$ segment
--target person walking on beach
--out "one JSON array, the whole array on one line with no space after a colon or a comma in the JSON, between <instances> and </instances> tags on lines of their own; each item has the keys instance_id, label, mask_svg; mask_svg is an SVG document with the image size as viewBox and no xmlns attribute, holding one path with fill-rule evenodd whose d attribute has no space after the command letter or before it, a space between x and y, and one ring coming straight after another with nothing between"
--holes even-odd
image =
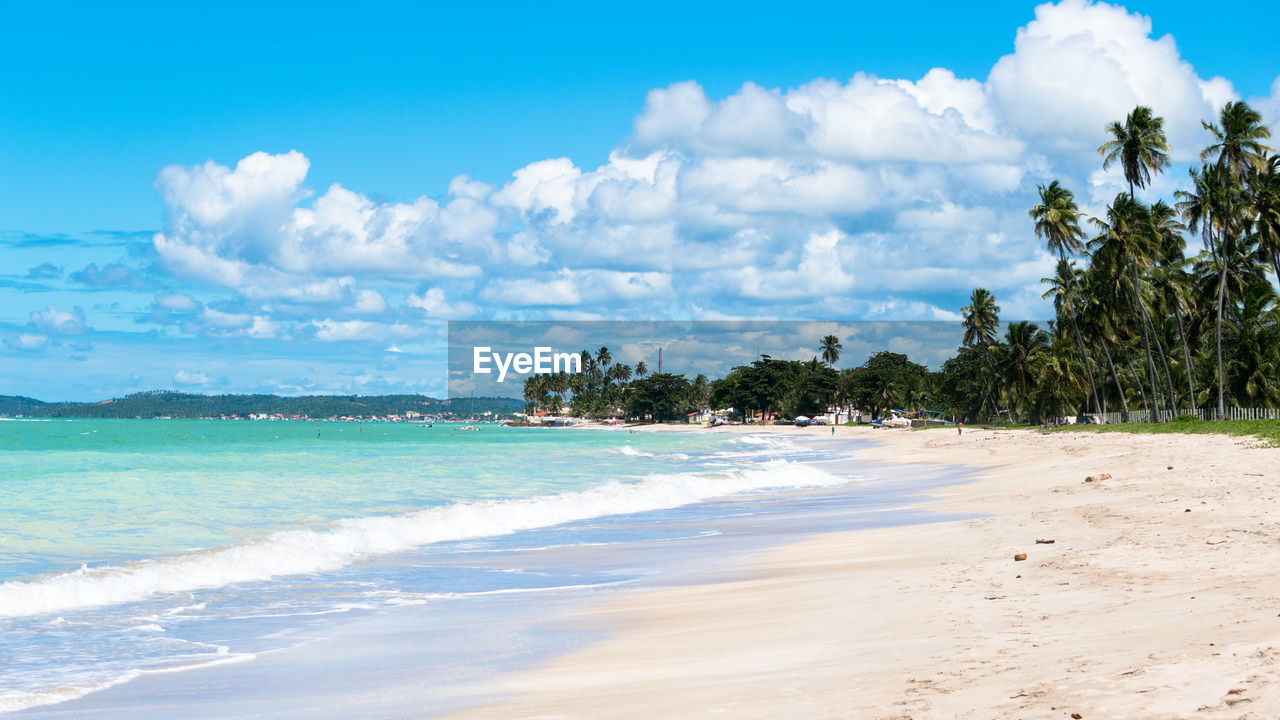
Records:
<instances>
[{"instance_id":1,"label":"person walking on beach","mask_svg":"<svg viewBox=\"0 0 1280 720\"><path fill-rule=\"evenodd\" d=\"M957 432L958 436L961 436L963 431L963 422L958 420L957 425Z\"/></svg>"}]
</instances>

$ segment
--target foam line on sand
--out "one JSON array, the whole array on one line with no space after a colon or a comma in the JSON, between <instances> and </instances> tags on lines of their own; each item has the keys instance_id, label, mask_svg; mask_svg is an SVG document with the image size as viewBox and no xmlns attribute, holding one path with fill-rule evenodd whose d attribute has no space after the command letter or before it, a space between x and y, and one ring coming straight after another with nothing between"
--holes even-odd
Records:
<instances>
[{"instance_id":1,"label":"foam line on sand","mask_svg":"<svg viewBox=\"0 0 1280 720\"><path fill-rule=\"evenodd\" d=\"M573 620L610 631L608 639L529 670L500 678L495 690L508 700L450 716L456 720L499 718L977 718L1280 718L1280 452L1246 438L1007 431L870 431L840 427L837 437L867 437L880 443L858 455L876 461L982 467L977 481L942 489L930 509L957 514L984 513L979 519L829 534L762 554L717 580L614 597ZM1109 479L1084 482L1104 472Z\"/></svg>"}]
</instances>

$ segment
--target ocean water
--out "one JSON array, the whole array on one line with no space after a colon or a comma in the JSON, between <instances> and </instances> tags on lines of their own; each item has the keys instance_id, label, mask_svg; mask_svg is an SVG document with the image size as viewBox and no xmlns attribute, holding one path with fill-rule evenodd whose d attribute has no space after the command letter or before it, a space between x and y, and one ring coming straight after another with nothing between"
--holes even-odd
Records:
<instances>
[{"instance_id":1,"label":"ocean water","mask_svg":"<svg viewBox=\"0 0 1280 720\"><path fill-rule=\"evenodd\" d=\"M0 422L0 712L76 717L98 697L102 717L289 717L288 706L303 717L403 717L459 705L457 686L584 641L570 630L531 635L529 629L562 604L706 567L726 557L816 531L932 520L903 506L919 485L876 481L835 462L849 446L816 433L808 443L760 435L547 430L484 426L478 432L445 425L216 421L56 420ZM317 698L353 679L342 667L357 657L366 676L342 696L355 704L300 707L298 697ZM413 689L412 706L384 703ZM376 694L380 682L401 690ZM171 695L159 709L154 697Z\"/></svg>"}]
</instances>

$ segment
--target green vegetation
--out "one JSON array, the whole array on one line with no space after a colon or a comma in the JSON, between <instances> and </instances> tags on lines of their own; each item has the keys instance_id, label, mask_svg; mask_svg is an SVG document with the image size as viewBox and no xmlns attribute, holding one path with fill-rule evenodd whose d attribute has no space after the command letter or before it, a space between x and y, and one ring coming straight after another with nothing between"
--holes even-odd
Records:
<instances>
[{"instance_id":1,"label":"green vegetation","mask_svg":"<svg viewBox=\"0 0 1280 720\"><path fill-rule=\"evenodd\" d=\"M147 418L162 417L185 418L220 417L246 417L252 414L299 416L314 418L402 415L411 412L442 417L475 417L487 412L504 415L519 412L522 403L511 398L459 398L442 400L419 395L353 396L315 396L283 397L272 395L203 395L161 391L154 391L93 403L47 403L27 397L0 396L0 415L48 418Z\"/></svg>"},{"instance_id":2,"label":"green vegetation","mask_svg":"<svg viewBox=\"0 0 1280 720\"><path fill-rule=\"evenodd\" d=\"M1232 101L1204 126L1213 139L1190 174L1190 189L1148 203L1135 196L1171 164L1163 118L1144 105L1100 130L1102 168L1118 167L1128 186L1106 205L1100 217L1086 217L1069 189L1056 180L1038 187L1039 201L1029 212L1029 229L1057 261L1043 297L1052 299L1056 316L1044 328L1032 322L1001 323L995 295L977 287L963 311L963 343L935 373L897 353L879 352L857 369L834 370L843 346L834 335L820 338L814 358L806 363L763 357L711 382L671 374L658 383L628 382L631 371L600 358L582 379L535 379L525 385L529 406L556 410L567 401L575 414L668 418L692 408L734 408L746 414L810 415L837 404L871 411L873 417L886 408L939 410L969 423L1032 425L1066 415L1142 412L1144 418L1172 420L1181 416L1226 417L1227 407L1280 408L1280 300L1272 276L1280 282L1280 157L1265 142L1271 135L1259 113L1243 102ZM1188 253L1188 239L1197 237L1203 249ZM647 369L639 362L633 375L644 379ZM1184 417L1171 426L1191 426Z\"/></svg>"},{"instance_id":3,"label":"green vegetation","mask_svg":"<svg viewBox=\"0 0 1280 720\"><path fill-rule=\"evenodd\" d=\"M1162 119L1142 105L1106 128L1109 138L1099 149L1104 168L1116 165L1123 171L1128 187L1107 205L1102 218L1085 218L1071 192L1056 181L1039 187L1040 201L1029 213L1035 233L1058 260L1053 277L1044 278L1057 315L1045 330L1031 323L1009 323L1002 338L997 336L999 307L988 290L977 288L964 312L964 347L944 367L940 383L954 411L974 419L995 416L1033 421L1081 413L1146 411L1146 417L1170 419L1187 413L1224 418L1226 407L1280 408L1280 301L1270 275L1280 280L1280 156L1262 142L1271 136L1258 113L1243 102L1227 102L1214 122L1204 122L1214 142L1201 153L1202 165L1190 171L1191 190L1176 192L1173 205L1161 198L1147 205L1134 195L1170 164ZM1199 236L1204 249L1188 256L1186 235Z\"/></svg>"},{"instance_id":4,"label":"green vegetation","mask_svg":"<svg viewBox=\"0 0 1280 720\"><path fill-rule=\"evenodd\" d=\"M523 385L527 413L568 411L579 417L622 417L660 422L682 418L691 411L732 408L744 418L813 416L836 406L872 407L873 416L879 414L879 408L916 406L929 400L924 391L931 386L928 368L910 361L905 354L878 352L860 367L838 371L829 366L839 358L839 338L824 336L818 345L827 362L814 357L806 362L775 359L767 355L747 365L735 367L723 378L711 381L702 374L689 381L684 375L667 373L643 374L625 365L613 364L607 347L594 354L582 350L583 372L570 375L565 373L530 376Z\"/></svg>"},{"instance_id":5,"label":"green vegetation","mask_svg":"<svg viewBox=\"0 0 1280 720\"><path fill-rule=\"evenodd\" d=\"M1068 426L1052 429L1045 432L1075 431L1153 434L1175 433L1182 434L1224 434L1236 436L1254 436L1264 441L1270 446L1280 446L1280 420L1246 420L1204 421L1194 417L1187 416L1170 422L1160 423L1131 423L1100 425Z\"/></svg>"}]
</instances>

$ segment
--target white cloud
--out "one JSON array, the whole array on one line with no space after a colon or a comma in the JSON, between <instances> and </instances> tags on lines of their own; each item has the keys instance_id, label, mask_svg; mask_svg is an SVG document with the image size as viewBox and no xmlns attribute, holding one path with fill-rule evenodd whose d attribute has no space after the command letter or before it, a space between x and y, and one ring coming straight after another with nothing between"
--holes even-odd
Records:
<instances>
[{"instance_id":1,"label":"white cloud","mask_svg":"<svg viewBox=\"0 0 1280 720\"><path fill-rule=\"evenodd\" d=\"M465 302L454 304L447 303L444 291L439 288L430 288L421 294L411 294L406 301L407 306L422 310L429 316L437 318L458 318L470 316L475 313L475 308L471 303Z\"/></svg>"},{"instance_id":2,"label":"white cloud","mask_svg":"<svg viewBox=\"0 0 1280 720\"><path fill-rule=\"evenodd\" d=\"M173 382L177 384L191 386L206 386L215 383L214 379L202 372L192 372L185 370L179 370L173 376Z\"/></svg>"},{"instance_id":3,"label":"white cloud","mask_svg":"<svg viewBox=\"0 0 1280 720\"><path fill-rule=\"evenodd\" d=\"M357 295L355 303L352 308L353 312L364 314L380 314L386 311L387 307L385 300L381 294L375 290L370 289L360 290Z\"/></svg>"},{"instance_id":4,"label":"white cloud","mask_svg":"<svg viewBox=\"0 0 1280 720\"><path fill-rule=\"evenodd\" d=\"M246 313L229 313L206 307L200 314L200 320L207 325L221 329L238 329L251 325L253 320L252 316Z\"/></svg>"},{"instance_id":5,"label":"white cloud","mask_svg":"<svg viewBox=\"0 0 1280 720\"><path fill-rule=\"evenodd\" d=\"M192 312L200 308L200 304L190 296L182 293L172 293L170 294L157 294L154 301L155 306L167 310L177 312Z\"/></svg>"},{"instance_id":6,"label":"white cloud","mask_svg":"<svg viewBox=\"0 0 1280 720\"><path fill-rule=\"evenodd\" d=\"M1018 30L1014 53L1002 57L992 69L987 86L1006 124L1042 144L1064 152L1090 153L1105 141L1101 131L1110 121L1121 120L1137 104L1147 105L1164 118L1175 158L1192 159L1204 140L1199 121L1212 116L1221 101L1236 98L1229 82L1220 78L1201 80L1188 62L1181 58L1173 37L1151 38L1151 18L1129 12L1121 6L1077 0L1064 0L1058 4L1038 5L1035 20Z\"/></svg>"},{"instance_id":7,"label":"white cloud","mask_svg":"<svg viewBox=\"0 0 1280 720\"><path fill-rule=\"evenodd\" d=\"M176 275L229 288L237 294L235 318L210 315L205 324L257 337L385 340L399 336L395 323L417 310L429 317L747 317L776 313L776 299L814 298L796 310L811 315L858 312L909 317L950 317L937 297L963 298L978 283L1005 295L1033 295L1051 263L1027 218L1038 183L1060 178L1089 211L1098 211L1117 191L1117 174L1101 172L1096 148L1106 140L1104 126L1143 102L1165 117L1176 158L1194 158L1205 139L1198 123L1236 93L1228 79L1199 77L1170 37L1152 38L1150 19L1107 3L1067 0L1042 6L985 78L964 78L941 66L917 78L884 78L861 72L843 80L817 79L785 89L746 83L726 97L712 97L694 80L650 90L633 129L596 168L560 156L517 167L507 182L492 186L459 174L443 195L387 202L335 183L314 197L304 184L310 163L301 153L253 154L230 167L215 163L163 169L156 184L170 211L153 243L161 265ZM1270 119L1280 120L1280 78L1269 97L1256 101ZM156 307L173 312L201 312L198 302L156 298ZM1159 177L1150 191L1166 194L1184 174ZM402 307L388 308L387 299L407 296Z\"/></svg>"},{"instance_id":8,"label":"white cloud","mask_svg":"<svg viewBox=\"0 0 1280 720\"><path fill-rule=\"evenodd\" d=\"M797 266L794 270L771 270L766 272L754 267L746 268L736 274L737 293L747 297L766 299L784 299L810 297L844 293L853 288L854 278L844 271L838 248L844 236L837 230L832 229L825 233L812 235L806 242Z\"/></svg>"},{"instance_id":9,"label":"white cloud","mask_svg":"<svg viewBox=\"0 0 1280 720\"><path fill-rule=\"evenodd\" d=\"M52 304L48 304L44 309L30 314L30 325L47 335L80 335L91 329L87 326L84 310L78 306L74 307L69 311L60 310Z\"/></svg>"},{"instance_id":10,"label":"white cloud","mask_svg":"<svg viewBox=\"0 0 1280 720\"><path fill-rule=\"evenodd\" d=\"M399 323L385 324L362 320L351 320L339 321L327 318L321 320L313 321L309 324L314 328L314 337L319 340L328 342L347 341L379 341L391 338L410 338L419 334L418 330L408 325Z\"/></svg>"},{"instance_id":11,"label":"white cloud","mask_svg":"<svg viewBox=\"0 0 1280 720\"><path fill-rule=\"evenodd\" d=\"M50 344L50 337L45 335L36 333L21 333L15 338L5 338L5 344L16 349L27 351L33 351L42 349Z\"/></svg>"},{"instance_id":12,"label":"white cloud","mask_svg":"<svg viewBox=\"0 0 1280 720\"><path fill-rule=\"evenodd\" d=\"M247 336L260 339L271 338L276 337L280 329L280 325L264 316L254 316L252 322L251 326L244 331Z\"/></svg>"}]
</instances>

